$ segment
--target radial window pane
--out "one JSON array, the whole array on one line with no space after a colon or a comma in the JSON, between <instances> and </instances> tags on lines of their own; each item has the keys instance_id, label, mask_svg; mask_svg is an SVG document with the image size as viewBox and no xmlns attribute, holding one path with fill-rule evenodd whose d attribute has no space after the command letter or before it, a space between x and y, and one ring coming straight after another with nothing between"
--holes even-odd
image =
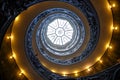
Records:
<instances>
[{"instance_id":1,"label":"radial window pane","mask_svg":"<svg viewBox=\"0 0 120 80\"><path fill-rule=\"evenodd\" d=\"M63 19L59 18L58 18L54 20L48 25L47 30L47 35L49 39L53 44L60 45L64 45L69 42L72 38L73 33L73 29L71 25L68 20Z\"/></svg>"}]
</instances>

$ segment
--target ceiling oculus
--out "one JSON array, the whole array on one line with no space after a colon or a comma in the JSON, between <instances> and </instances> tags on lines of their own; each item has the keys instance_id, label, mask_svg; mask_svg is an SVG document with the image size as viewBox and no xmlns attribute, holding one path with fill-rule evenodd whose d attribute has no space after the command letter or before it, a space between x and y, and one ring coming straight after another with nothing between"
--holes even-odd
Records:
<instances>
[{"instance_id":1,"label":"ceiling oculus","mask_svg":"<svg viewBox=\"0 0 120 80\"><path fill-rule=\"evenodd\" d=\"M38 49L42 48L41 44L51 53L55 55L62 56L64 56L72 54L77 50L79 49L82 44L84 40L85 34L84 26L83 26L82 22L78 16L74 13L73 12L66 9L60 8L51 8L53 9L49 9L49 11L53 12L52 14L48 15L42 20L38 29L36 38L37 46L40 48ZM47 9L45 12L48 11ZM54 12L55 10L57 12Z\"/></svg>"}]
</instances>

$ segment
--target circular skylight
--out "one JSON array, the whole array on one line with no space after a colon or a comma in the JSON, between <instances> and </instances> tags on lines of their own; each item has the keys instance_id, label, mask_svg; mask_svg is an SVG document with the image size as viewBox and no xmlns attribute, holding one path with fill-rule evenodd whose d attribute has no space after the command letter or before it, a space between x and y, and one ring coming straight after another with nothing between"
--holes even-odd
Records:
<instances>
[{"instance_id":1,"label":"circular skylight","mask_svg":"<svg viewBox=\"0 0 120 80\"><path fill-rule=\"evenodd\" d=\"M42 20L40 25L38 29L36 34L36 38L37 46L38 46L41 51L41 49L45 49L49 52L47 53L51 53L58 56L64 56L69 55L75 52L82 44L84 40L85 33L84 26L83 26L81 21L79 17L77 15L70 11L66 9L60 8L54 8L49 12L54 12L49 14L51 15L46 16L48 15L46 15L49 11L48 9L48 12L46 10L45 13L46 17ZM44 51L43 55L48 57L47 58L53 59L49 56L47 56L45 51Z\"/></svg>"},{"instance_id":2,"label":"circular skylight","mask_svg":"<svg viewBox=\"0 0 120 80\"><path fill-rule=\"evenodd\" d=\"M73 34L73 29L71 25L68 20L59 18L56 19L52 21L52 22L48 24L47 31L47 36L53 44L60 45L64 45L70 41L71 41Z\"/></svg>"}]
</instances>

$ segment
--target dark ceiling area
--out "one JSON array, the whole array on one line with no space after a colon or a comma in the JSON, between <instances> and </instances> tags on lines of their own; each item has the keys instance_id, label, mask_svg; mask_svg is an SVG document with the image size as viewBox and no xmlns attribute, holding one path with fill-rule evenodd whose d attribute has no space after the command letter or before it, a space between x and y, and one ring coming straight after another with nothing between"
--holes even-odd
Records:
<instances>
[{"instance_id":1,"label":"dark ceiling area","mask_svg":"<svg viewBox=\"0 0 120 80\"><path fill-rule=\"evenodd\" d=\"M21 72L15 60L12 55L11 42L9 38L5 36L10 36L13 24L13 22L16 16L20 14L21 12L25 10L29 7L37 3L44 1L45 0L0 0L0 80L28 80L28 78L22 73ZM77 74L68 74L65 78L57 79L49 78L49 80L120 80L120 0L108 0L109 4L114 7L111 8L113 17L113 26L115 27L113 31L112 36L110 43L110 45L106 51L105 52L101 59L88 69L82 71ZM113 5L114 3L115 5L115 6ZM79 1L81 0L77 0Z\"/></svg>"}]
</instances>

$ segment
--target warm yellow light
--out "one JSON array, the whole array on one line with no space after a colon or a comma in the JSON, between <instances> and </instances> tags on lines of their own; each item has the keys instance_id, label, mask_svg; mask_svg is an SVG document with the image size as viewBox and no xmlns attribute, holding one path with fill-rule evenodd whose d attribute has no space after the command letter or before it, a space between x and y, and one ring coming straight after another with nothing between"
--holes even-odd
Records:
<instances>
[{"instance_id":1,"label":"warm yellow light","mask_svg":"<svg viewBox=\"0 0 120 80\"><path fill-rule=\"evenodd\" d=\"M78 71L74 71L74 73L78 73Z\"/></svg>"},{"instance_id":2,"label":"warm yellow light","mask_svg":"<svg viewBox=\"0 0 120 80\"><path fill-rule=\"evenodd\" d=\"M19 73L19 76L23 75L21 74L23 73Z\"/></svg>"},{"instance_id":3,"label":"warm yellow light","mask_svg":"<svg viewBox=\"0 0 120 80\"><path fill-rule=\"evenodd\" d=\"M16 59L16 55L14 51L12 56Z\"/></svg>"},{"instance_id":4,"label":"warm yellow light","mask_svg":"<svg viewBox=\"0 0 120 80\"><path fill-rule=\"evenodd\" d=\"M97 62L98 60L101 64L103 61L99 58L97 58Z\"/></svg>"},{"instance_id":5,"label":"warm yellow light","mask_svg":"<svg viewBox=\"0 0 120 80\"><path fill-rule=\"evenodd\" d=\"M97 61L101 60L100 59L100 58L101 57L97 58Z\"/></svg>"},{"instance_id":6,"label":"warm yellow light","mask_svg":"<svg viewBox=\"0 0 120 80\"><path fill-rule=\"evenodd\" d=\"M119 27L114 27L114 30L117 30L118 28Z\"/></svg>"},{"instance_id":7,"label":"warm yellow light","mask_svg":"<svg viewBox=\"0 0 120 80\"><path fill-rule=\"evenodd\" d=\"M106 46L106 50L109 46L109 45L108 43Z\"/></svg>"},{"instance_id":8,"label":"warm yellow light","mask_svg":"<svg viewBox=\"0 0 120 80\"><path fill-rule=\"evenodd\" d=\"M78 75L78 73L75 73L76 78Z\"/></svg>"},{"instance_id":9,"label":"warm yellow light","mask_svg":"<svg viewBox=\"0 0 120 80\"><path fill-rule=\"evenodd\" d=\"M15 19L15 21L18 21L19 20L19 16L18 15Z\"/></svg>"},{"instance_id":10,"label":"warm yellow light","mask_svg":"<svg viewBox=\"0 0 120 80\"><path fill-rule=\"evenodd\" d=\"M111 29L114 30L114 27L112 25Z\"/></svg>"},{"instance_id":11,"label":"warm yellow light","mask_svg":"<svg viewBox=\"0 0 120 80\"><path fill-rule=\"evenodd\" d=\"M88 72L92 70L90 69L89 67L87 70Z\"/></svg>"},{"instance_id":12,"label":"warm yellow light","mask_svg":"<svg viewBox=\"0 0 120 80\"><path fill-rule=\"evenodd\" d=\"M118 27L112 27L113 30L118 30Z\"/></svg>"},{"instance_id":13,"label":"warm yellow light","mask_svg":"<svg viewBox=\"0 0 120 80\"><path fill-rule=\"evenodd\" d=\"M42 64L42 65L46 67L47 66L46 63L41 62Z\"/></svg>"},{"instance_id":14,"label":"warm yellow light","mask_svg":"<svg viewBox=\"0 0 120 80\"><path fill-rule=\"evenodd\" d=\"M106 47L107 48L112 49L113 47L111 45L107 44Z\"/></svg>"},{"instance_id":15,"label":"warm yellow light","mask_svg":"<svg viewBox=\"0 0 120 80\"><path fill-rule=\"evenodd\" d=\"M22 75L25 74L24 70L22 68L21 71L19 74L20 77Z\"/></svg>"},{"instance_id":16,"label":"warm yellow light","mask_svg":"<svg viewBox=\"0 0 120 80\"><path fill-rule=\"evenodd\" d=\"M114 30L114 28L115 27L111 26L111 30Z\"/></svg>"},{"instance_id":17,"label":"warm yellow light","mask_svg":"<svg viewBox=\"0 0 120 80\"><path fill-rule=\"evenodd\" d=\"M116 6L116 4L114 2L113 4L108 6L111 8L117 7Z\"/></svg>"},{"instance_id":18,"label":"warm yellow light","mask_svg":"<svg viewBox=\"0 0 120 80\"><path fill-rule=\"evenodd\" d=\"M90 69L88 67L87 72L90 72Z\"/></svg>"},{"instance_id":19,"label":"warm yellow light","mask_svg":"<svg viewBox=\"0 0 120 80\"><path fill-rule=\"evenodd\" d=\"M109 46L109 49L112 49L112 46Z\"/></svg>"},{"instance_id":20,"label":"warm yellow light","mask_svg":"<svg viewBox=\"0 0 120 80\"><path fill-rule=\"evenodd\" d=\"M7 36L6 39L13 39L13 38L12 34L11 36Z\"/></svg>"},{"instance_id":21,"label":"warm yellow light","mask_svg":"<svg viewBox=\"0 0 120 80\"><path fill-rule=\"evenodd\" d=\"M5 37L8 39L9 39L9 36Z\"/></svg>"},{"instance_id":22,"label":"warm yellow light","mask_svg":"<svg viewBox=\"0 0 120 80\"><path fill-rule=\"evenodd\" d=\"M23 73L22 70L19 74L20 77Z\"/></svg>"},{"instance_id":23,"label":"warm yellow light","mask_svg":"<svg viewBox=\"0 0 120 80\"><path fill-rule=\"evenodd\" d=\"M112 7L115 7L116 6L114 2L112 5Z\"/></svg>"},{"instance_id":24,"label":"warm yellow light","mask_svg":"<svg viewBox=\"0 0 120 80\"><path fill-rule=\"evenodd\" d=\"M90 67L89 66L86 68L88 72L91 71Z\"/></svg>"},{"instance_id":25,"label":"warm yellow light","mask_svg":"<svg viewBox=\"0 0 120 80\"><path fill-rule=\"evenodd\" d=\"M101 63L104 61L100 60L98 61Z\"/></svg>"},{"instance_id":26,"label":"warm yellow light","mask_svg":"<svg viewBox=\"0 0 120 80\"><path fill-rule=\"evenodd\" d=\"M74 74L77 78L78 75L78 71L74 71Z\"/></svg>"},{"instance_id":27,"label":"warm yellow light","mask_svg":"<svg viewBox=\"0 0 120 80\"><path fill-rule=\"evenodd\" d=\"M63 76L68 76L65 74L63 74Z\"/></svg>"},{"instance_id":28,"label":"warm yellow light","mask_svg":"<svg viewBox=\"0 0 120 80\"><path fill-rule=\"evenodd\" d=\"M12 59L13 57L13 55L12 55L8 58Z\"/></svg>"},{"instance_id":29,"label":"warm yellow light","mask_svg":"<svg viewBox=\"0 0 120 80\"><path fill-rule=\"evenodd\" d=\"M63 72L63 76L67 76L66 72Z\"/></svg>"},{"instance_id":30,"label":"warm yellow light","mask_svg":"<svg viewBox=\"0 0 120 80\"><path fill-rule=\"evenodd\" d=\"M113 47L112 46L107 44L106 47L107 48L112 49Z\"/></svg>"},{"instance_id":31,"label":"warm yellow light","mask_svg":"<svg viewBox=\"0 0 120 80\"><path fill-rule=\"evenodd\" d=\"M8 36L5 38L9 39L12 37Z\"/></svg>"},{"instance_id":32,"label":"warm yellow light","mask_svg":"<svg viewBox=\"0 0 120 80\"><path fill-rule=\"evenodd\" d=\"M22 68L21 73L24 73L23 69Z\"/></svg>"},{"instance_id":33,"label":"warm yellow light","mask_svg":"<svg viewBox=\"0 0 120 80\"><path fill-rule=\"evenodd\" d=\"M11 39L13 39L13 35L11 35Z\"/></svg>"},{"instance_id":34,"label":"warm yellow light","mask_svg":"<svg viewBox=\"0 0 120 80\"><path fill-rule=\"evenodd\" d=\"M54 73L57 71L54 70L50 70Z\"/></svg>"},{"instance_id":35,"label":"warm yellow light","mask_svg":"<svg viewBox=\"0 0 120 80\"><path fill-rule=\"evenodd\" d=\"M109 8L112 8L111 4L110 6L109 4Z\"/></svg>"}]
</instances>

